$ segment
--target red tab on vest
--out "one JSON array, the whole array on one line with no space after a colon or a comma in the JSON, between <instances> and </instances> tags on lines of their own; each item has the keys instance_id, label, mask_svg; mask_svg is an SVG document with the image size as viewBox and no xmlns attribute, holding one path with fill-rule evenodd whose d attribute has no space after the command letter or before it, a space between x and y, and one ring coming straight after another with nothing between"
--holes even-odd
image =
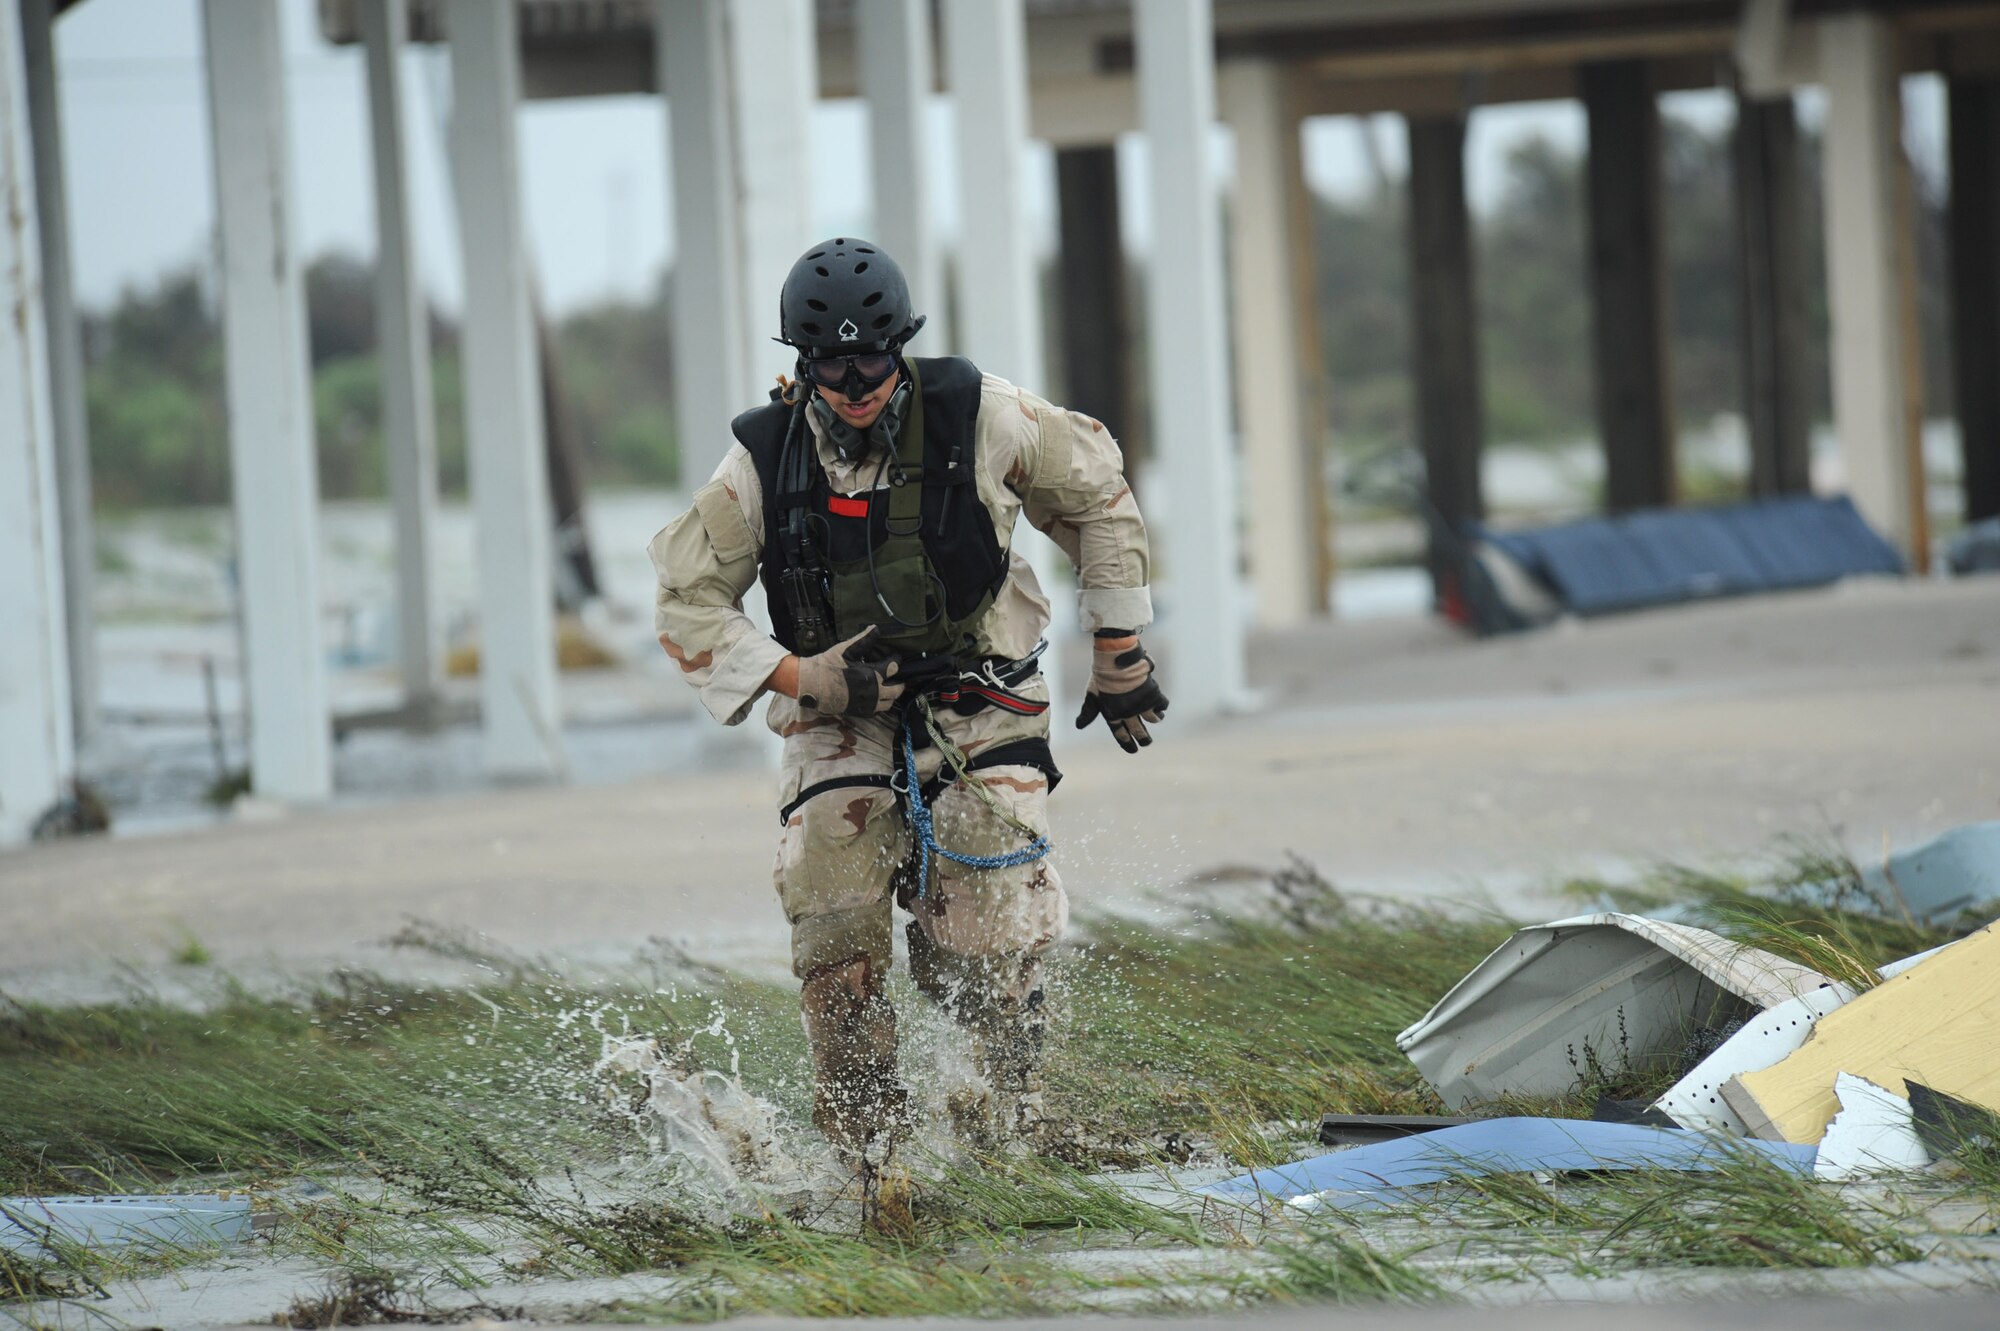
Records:
<instances>
[{"instance_id":1,"label":"red tab on vest","mask_svg":"<svg viewBox=\"0 0 2000 1331\"><path fill-rule=\"evenodd\" d=\"M830 512L841 517L866 518L869 514L869 502L864 498L848 498L835 495L829 497L828 506Z\"/></svg>"}]
</instances>

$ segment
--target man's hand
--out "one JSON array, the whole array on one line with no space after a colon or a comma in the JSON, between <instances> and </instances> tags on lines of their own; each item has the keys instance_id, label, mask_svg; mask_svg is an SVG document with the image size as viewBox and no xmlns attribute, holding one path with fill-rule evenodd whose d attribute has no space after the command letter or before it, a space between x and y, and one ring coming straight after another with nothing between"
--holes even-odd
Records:
<instances>
[{"instance_id":1,"label":"man's hand","mask_svg":"<svg viewBox=\"0 0 2000 1331\"><path fill-rule=\"evenodd\" d=\"M905 692L903 683L893 682L899 670L899 660L873 652L879 637L879 627L874 626L814 656L798 658L796 696L801 705L826 714L859 717L877 715L893 706Z\"/></svg>"},{"instance_id":2,"label":"man's hand","mask_svg":"<svg viewBox=\"0 0 2000 1331\"><path fill-rule=\"evenodd\" d=\"M1137 633L1115 636L1098 636L1093 640L1092 669L1084 703L1075 723L1078 729L1087 728L1099 715L1103 716L1121 748L1130 754L1152 742L1147 723L1159 723L1167 711L1168 701L1153 677L1153 662L1140 645Z\"/></svg>"}]
</instances>

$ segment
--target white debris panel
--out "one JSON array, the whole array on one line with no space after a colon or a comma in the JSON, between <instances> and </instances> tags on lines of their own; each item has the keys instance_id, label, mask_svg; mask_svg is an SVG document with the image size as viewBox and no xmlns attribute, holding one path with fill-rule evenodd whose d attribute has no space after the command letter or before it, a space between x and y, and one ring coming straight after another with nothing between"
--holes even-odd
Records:
<instances>
[{"instance_id":1,"label":"white debris panel","mask_svg":"<svg viewBox=\"0 0 2000 1331\"><path fill-rule=\"evenodd\" d=\"M1806 967L1701 929L1626 913L1596 913L1522 929L1479 964L1396 1042L1448 1104L1461 1106L1506 1094L1559 1095L1574 1089L1592 1065L1612 1075L1682 1058L1698 1031L1713 1030L1827 985L1826 978Z\"/></svg>"},{"instance_id":2,"label":"white debris panel","mask_svg":"<svg viewBox=\"0 0 2000 1331\"><path fill-rule=\"evenodd\" d=\"M1825 986L1767 1008L1681 1078L1653 1105L1683 1127L1747 1137L1750 1129L1721 1096L1721 1087L1737 1076L1771 1066L1803 1046L1819 1019L1852 999L1856 991L1843 984L1831 981ZM1878 972L1886 981L1937 954L1943 948L1935 948L1883 966Z\"/></svg>"},{"instance_id":3,"label":"white debris panel","mask_svg":"<svg viewBox=\"0 0 2000 1331\"><path fill-rule=\"evenodd\" d=\"M1841 1107L1828 1126L1818 1146L1814 1167L1815 1178L1833 1181L1849 1181L1922 1169L1931 1164L1931 1157L1915 1130L1910 1101L1864 1078L1842 1072L1836 1075L1835 1090Z\"/></svg>"}]
</instances>

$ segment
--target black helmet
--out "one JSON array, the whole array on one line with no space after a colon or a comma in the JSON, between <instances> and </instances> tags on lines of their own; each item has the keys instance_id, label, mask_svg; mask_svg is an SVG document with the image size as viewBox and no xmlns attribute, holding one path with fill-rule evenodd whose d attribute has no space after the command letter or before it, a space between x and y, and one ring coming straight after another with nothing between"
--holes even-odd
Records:
<instances>
[{"instance_id":1,"label":"black helmet","mask_svg":"<svg viewBox=\"0 0 2000 1331\"><path fill-rule=\"evenodd\" d=\"M906 278L894 260L871 243L855 238L836 238L813 247L793 265L781 291L781 341L795 347L805 359L894 350L917 333L926 320L913 314Z\"/></svg>"}]
</instances>

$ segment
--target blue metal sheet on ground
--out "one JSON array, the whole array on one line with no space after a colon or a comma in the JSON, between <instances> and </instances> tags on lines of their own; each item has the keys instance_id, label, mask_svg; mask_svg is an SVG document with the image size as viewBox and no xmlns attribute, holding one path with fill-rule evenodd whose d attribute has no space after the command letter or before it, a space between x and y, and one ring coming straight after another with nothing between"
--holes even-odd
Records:
<instances>
[{"instance_id":1,"label":"blue metal sheet on ground","mask_svg":"<svg viewBox=\"0 0 2000 1331\"><path fill-rule=\"evenodd\" d=\"M1550 586L1570 612L1589 615L1717 596L1820 585L1856 574L1901 574L1904 565L1892 547L1868 526L1848 498L1797 496L1718 508L1657 510L1570 523L1543 529L1481 535Z\"/></svg>"},{"instance_id":2,"label":"blue metal sheet on ground","mask_svg":"<svg viewBox=\"0 0 2000 1331\"><path fill-rule=\"evenodd\" d=\"M1864 886L1893 916L1906 910L1922 923L1944 922L1968 908L2000 900L2000 819L1959 826L1919 845L1898 850L1883 863L1862 869Z\"/></svg>"},{"instance_id":3,"label":"blue metal sheet on ground","mask_svg":"<svg viewBox=\"0 0 2000 1331\"><path fill-rule=\"evenodd\" d=\"M251 1229L251 1205L247 1198L200 1194L196 1195L0 1198L0 1250L30 1253L65 1243L93 1247L136 1245L173 1248L231 1242L247 1237Z\"/></svg>"},{"instance_id":4,"label":"blue metal sheet on ground","mask_svg":"<svg viewBox=\"0 0 2000 1331\"><path fill-rule=\"evenodd\" d=\"M1817 1153L1814 1145L1730 1138L1683 1130L1590 1121L1518 1117L1487 1120L1403 1139L1359 1147L1242 1175L1199 1189L1203 1194L1246 1202L1318 1196L1325 1205L1356 1209L1395 1201L1399 1190L1460 1177L1504 1173L1656 1169L1678 1171L1710 1171L1748 1156L1763 1157L1779 1167L1802 1174L1810 1173Z\"/></svg>"}]
</instances>

